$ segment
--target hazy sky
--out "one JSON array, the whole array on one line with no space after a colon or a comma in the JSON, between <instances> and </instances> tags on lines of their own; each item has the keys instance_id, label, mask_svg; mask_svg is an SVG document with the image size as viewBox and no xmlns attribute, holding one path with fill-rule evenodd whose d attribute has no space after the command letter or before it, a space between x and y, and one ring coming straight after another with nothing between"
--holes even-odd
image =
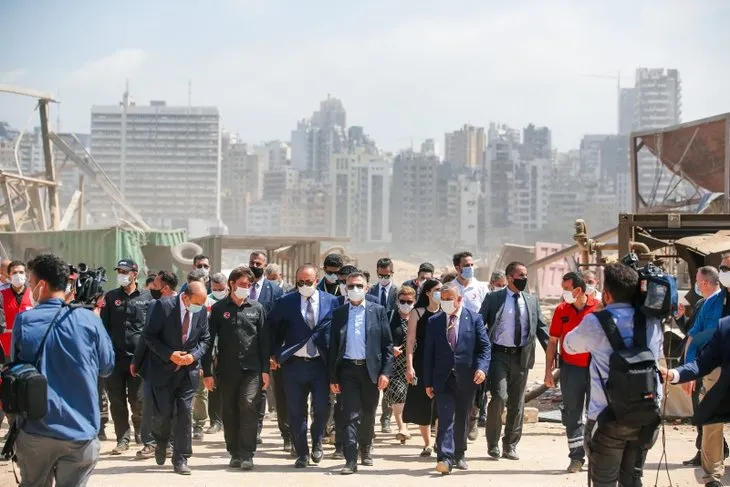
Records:
<instances>
[{"instance_id":1,"label":"hazy sky","mask_svg":"<svg viewBox=\"0 0 730 487\"><path fill-rule=\"evenodd\" d=\"M493 1L489 0L209 0L128 0L123 2L108 0L0 0L0 82L52 91L61 99L62 130L88 131L92 104L115 104L121 99L125 77L130 79L132 96L139 104L162 98L170 104L187 104L188 80L192 80L192 104L219 106L226 128L252 143L277 138L288 140L297 120L309 115L329 92L344 101L350 125L362 125L384 149L395 150L431 136L442 146L444 133L467 123L485 126L497 120L520 128L530 122L552 128L554 144L562 150L577 147L583 133L611 133L617 128L616 73L620 70L624 86L632 85L636 66L679 68L683 84L683 121L730 111L730 64L728 60L730 2L726 0L612 0ZM33 108L32 100L0 93L0 119L24 128Z\"/></svg>"}]
</instances>

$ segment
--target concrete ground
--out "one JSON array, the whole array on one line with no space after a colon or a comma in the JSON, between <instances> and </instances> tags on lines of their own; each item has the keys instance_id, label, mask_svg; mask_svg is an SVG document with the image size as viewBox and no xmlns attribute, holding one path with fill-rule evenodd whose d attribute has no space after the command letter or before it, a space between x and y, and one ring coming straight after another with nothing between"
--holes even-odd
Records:
<instances>
[{"instance_id":1,"label":"concrete ground","mask_svg":"<svg viewBox=\"0 0 730 487\"><path fill-rule=\"evenodd\" d=\"M263 443L256 455L256 469L251 472L229 470L222 433L207 436L204 441L194 443L194 456L188 461L193 471L192 476L184 478L174 474L170 465L159 467L151 460L137 461L134 457L134 448L123 456L112 457L107 454L115 446L112 441L103 442L101 459L88 486L95 487L148 487L174 484L193 487L216 486L260 485L313 486L364 486L388 484L395 486L419 486L423 483L454 486L478 484L500 486L565 487L586 485L586 473L570 475L564 472L567 462L567 447L563 429L560 425L547 423L526 425L525 433L518 450L521 456L520 461L494 460L487 459L483 431L478 440L470 445L467 453L470 470L465 472L458 471L447 477L443 477L435 472L435 459L418 458L422 443L416 436L405 446L394 440L394 435L379 435L375 442L374 467L361 467L357 474L349 476L338 475L343 462L326 458L333 448L325 446L326 457L320 465L301 470L294 470L292 459L281 450L281 443L274 421L268 420L265 427ZM656 485L657 465L662 453L660 441L649 454L644 479L644 485L665 487L698 485L698 470L681 466L681 461L694 454L694 432L691 427L666 425L667 452L671 485L663 466ZM9 487L15 485L9 465L0 464L0 487Z\"/></svg>"}]
</instances>

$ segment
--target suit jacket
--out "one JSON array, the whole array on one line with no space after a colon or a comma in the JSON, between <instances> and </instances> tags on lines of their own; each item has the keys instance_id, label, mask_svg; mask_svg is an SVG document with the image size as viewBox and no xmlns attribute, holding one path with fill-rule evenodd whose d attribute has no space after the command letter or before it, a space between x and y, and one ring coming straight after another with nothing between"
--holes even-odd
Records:
<instances>
[{"instance_id":1,"label":"suit jacket","mask_svg":"<svg viewBox=\"0 0 730 487\"><path fill-rule=\"evenodd\" d=\"M324 291L317 291L319 300L318 313L315 329L311 329L304 319L301 312L301 296L299 292L286 294L276 302L271 314L267 317L267 326L272 337L272 343L271 352L279 363L284 363L311 339L312 337L322 359L327 360L328 356L330 330L333 310L339 305L336 297Z\"/></svg>"},{"instance_id":2,"label":"suit jacket","mask_svg":"<svg viewBox=\"0 0 730 487\"><path fill-rule=\"evenodd\" d=\"M365 300L366 356L366 364L369 375L373 383L377 383L379 375L390 377L393 369L393 345L388 318L384 308L377 304ZM335 309L332 314L332 323L331 328L328 365L330 373L330 384L339 384L339 371L346 349L347 332L350 303Z\"/></svg>"},{"instance_id":3,"label":"suit jacket","mask_svg":"<svg viewBox=\"0 0 730 487\"><path fill-rule=\"evenodd\" d=\"M680 379L680 383L691 381L708 374L716 368L721 366L721 373L717 383L710 389L696 408L692 421L693 424L701 425L705 424L730 422L730 316L721 319L713 337L700 351L697 359L682 366L677 369Z\"/></svg>"},{"instance_id":4,"label":"suit jacket","mask_svg":"<svg viewBox=\"0 0 730 487\"><path fill-rule=\"evenodd\" d=\"M269 280L262 278L261 285L261 289L260 293L257 297L256 301L263 305L266 316L272 311L275 303L284 293L283 289L281 287L273 285Z\"/></svg>"},{"instance_id":5,"label":"suit jacket","mask_svg":"<svg viewBox=\"0 0 730 487\"><path fill-rule=\"evenodd\" d=\"M447 326L448 322L446 313L442 312L430 317L427 324L425 339L424 362L424 387L433 387L436 393L444 393L449 376L453 373L458 383L467 384L473 382L473 376L476 370L481 370L487 375L491 356L491 345L481 316L469 310L462 306L457 339L456 350L452 351L447 339Z\"/></svg>"},{"instance_id":6,"label":"suit jacket","mask_svg":"<svg viewBox=\"0 0 730 487\"><path fill-rule=\"evenodd\" d=\"M528 312L529 331L528 336L527 343L523 348L521 355L521 367L528 369L532 369L535 362L535 338L537 337L544 350L546 349L549 338L548 328L544 321L537 297L523 292ZM488 330L490 340L493 344L495 330L501 319L504 309L507 293L507 288L488 294L483 302L479 313L481 316Z\"/></svg>"},{"instance_id":7,"label":"suit jacket","mask_svg":"<svg viewBox=\"0 0 730 487\"><path fill-rule=\"evenodd\" d=\"M326 286L328 285L332 286L332 284L328 283L325 278L321 278L317 286L317 290L325 292L328 293ZM338 284L333 295L339 297L341 296L339 287L339 283L336 284Z\"/></svg>"},{"instance_id":8,"label":"suit jacket","mask_svg":"<svg viewBox=\"0 0 730 487\"><path fill-rule=\"evenodd\" d=\"M396 309L396 302L397 294L398 290L393 283L390 287L387 298L387 303L385 306L387 313ZM376 302L380 305L381 286L379 282L369 289L368 294L373 296L376 298Z\"/></svg>"},{"instance_id":9,"label":"suit jacket","mask_svg":"<svg viewBox=\"0 0 730 487\"><path fill-rule=\"evenodd\" d=\"M182 329L181 306L179 296L159 299L156 305L152 306L149 320L143 331L144 340L152 353L148 354L147 378L152 381L152 385L163 385L172 381L173 377L177 374L189 373L196 385L202 358L209 349L211 339L208 327L208 315L205 309L192 315L190 322L190 327L187 340L182 344ZM169 358L174 351L185 351L192 354L195 360L191 365L178 368Z\"/></svg>"}]
</instances>

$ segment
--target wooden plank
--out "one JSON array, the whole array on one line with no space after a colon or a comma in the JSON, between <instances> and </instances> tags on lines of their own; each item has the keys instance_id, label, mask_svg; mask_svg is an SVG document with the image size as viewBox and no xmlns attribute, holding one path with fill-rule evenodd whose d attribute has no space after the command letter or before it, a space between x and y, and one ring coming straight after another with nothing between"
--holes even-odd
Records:
<instances>
[{"instance_id":1,"label":"wooden plank","mask_svg":"<svg viewBox=\"0 0 730 487\"><path fill-rule=\"evenodd\" d=\"M49 111L48 100L39 100L39 109L41 121L41 133L44 156L45 163L46 179L54 184L47 187L51 221L51 225L54 230L58 230L60 226L60 215L58 190L55 184L56 180L55 169L53 162L53 156L49 134Z\"/></svg>"}]
</instances>

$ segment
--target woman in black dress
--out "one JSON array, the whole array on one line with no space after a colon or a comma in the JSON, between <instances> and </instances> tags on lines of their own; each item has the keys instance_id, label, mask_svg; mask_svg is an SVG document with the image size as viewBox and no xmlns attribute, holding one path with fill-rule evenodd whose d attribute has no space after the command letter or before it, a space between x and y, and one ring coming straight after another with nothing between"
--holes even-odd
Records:
<instances>
[{"instance_id":1,"label":"woman in black dress","mask_svg":"<svg viewBox=\"0 0 730 487\"><path fill-rule=\"evenodd\" d=\"M409 384L403 416L404 422L418 424L425 445L420 455L426 457L432 454L430 428L432 421L433 401L426 393L424 384L420 379L423 375L423 353L427 321L430 317L439 312L440 308L440 294L441 282L431 279L424 282L419 299L409 317L406 350L406 379Z\"/></svg>"}]
</instances>

